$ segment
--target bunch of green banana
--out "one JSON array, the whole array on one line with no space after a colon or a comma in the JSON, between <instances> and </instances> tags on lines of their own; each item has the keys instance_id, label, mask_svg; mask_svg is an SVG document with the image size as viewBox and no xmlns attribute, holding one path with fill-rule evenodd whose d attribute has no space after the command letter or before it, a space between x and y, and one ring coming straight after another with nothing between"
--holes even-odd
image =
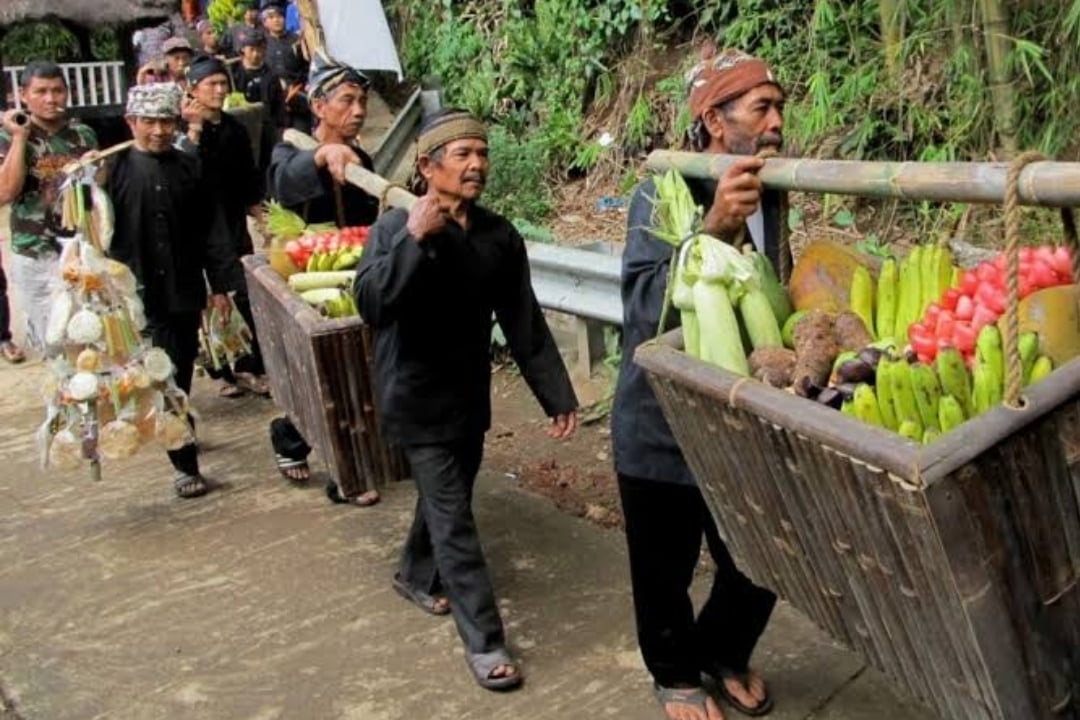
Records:
<instances>
[{"instance_id":1,"label":"bunch of green banana","mask_svg":"<svg viewBox=\"0 0 1080 720\"><path fill-rule=\"evenodd\" d=\"M874 295L874 284L869 272L866 267L859 265L855 269L851 283L849 294L849 304L852 311L859 316L870 335L876 339L877 335L875 330Z\"/></svg>"},{"instance_id":2,"label":"bunch of green banana","mask_svg":"<svg viewBox=\"0 0 1080 720\"><path fill-rule=\"evenodd\" d=\"M320 288L300 293L301 299L316 308L325 318L340 318L358 316L359 312L351 293L339 288Z\"/></svg>"},{"instance_id":3,"label":"bunch of green banana","mask_svg":"<svg viewBox=\"0 0 1080 720\"><path fill-rule=\"evenodd\" d=\"M945 246L916 246L899 264L887 261L883 264L878 282L877 337L891 336L899 342L906 342L908 327L921 319L929 305L940 301L945 291L953 286L956 269L951 251Z\"/></svg>"},{"instance_id":4,"label":"bunch of green banana","mask_svg":"<svg viewBox=\"0 0 1080 720\"><path fill-rule=\"evenodd\" d=\"M973 416L985 412L1001 403L1004 390L1004 359L1001 334L996 325L990 324L983 327L978 336L975 355L975 365L973 371Z\"/></svg>"},{"instance_id":5,"label":"bunch of green banana","mask_svg":"<svg viewBox=\"0 0 1080 720\"><path fill-rule=\"evenodd\" d=\"M361 247L342 247L337 250L328 252L316 252L312 254L305 269L308 272L338 271L352 269L358 264L362 251Z\"/></svg>"}]
</instances>

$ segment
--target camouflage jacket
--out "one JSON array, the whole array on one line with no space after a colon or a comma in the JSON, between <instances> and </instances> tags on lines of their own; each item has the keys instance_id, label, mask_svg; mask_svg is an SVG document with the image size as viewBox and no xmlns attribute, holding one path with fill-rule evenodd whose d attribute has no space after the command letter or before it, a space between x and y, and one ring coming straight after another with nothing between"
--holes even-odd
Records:
<instances>
[{"instance_id":1,"label":"camouflage jacket","mask_svg":"<svg viewBox=\"0 0 1080 720\"><path fill-rule=\"evenodd\" d=\"M11 217L12 248L14 252L34 257L59 247L56 238L60 228L60 219L56 201L63 176L62 167L89 151L98 148L98 141L92 129L76 120L72 120L52 136L37 125L33 125L27 145L27 175L21 194L12 202ZM0 129L0 163L5 158L11 147L11 135Z\"/></svg>"}]
</instances>

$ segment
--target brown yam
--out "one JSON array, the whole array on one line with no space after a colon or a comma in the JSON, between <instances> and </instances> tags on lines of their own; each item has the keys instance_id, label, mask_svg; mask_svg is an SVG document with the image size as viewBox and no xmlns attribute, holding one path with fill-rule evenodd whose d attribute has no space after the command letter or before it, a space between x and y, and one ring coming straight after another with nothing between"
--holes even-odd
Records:
<instances>
[{"instance_id":1,"label":"brown yam","mask_svg":"<svg viewBox=\"0 0 1080 720\"><path fill-rule=\"evenodd\" d=\"M792 349L768 347L755 350L749 357L749 363L751 374L754 378L772 387L783 388L790 387L792 380L792 375L796 362L796 354Z\"/></svg>"},{"instance_id":2,"label":"brown yam","mask_svg":"<svg viewBox=\"0 0 1080 720\"><path fill-rule=\"evenodd\" d=\"M845 311L838 314L835 319L835 328L836 340L840 352L852 351L857 352L872 344L874 340L860 317L852 311Z\"/></svg>"},{"instance_id":3,"label":"brown yam","mask_svg":"<svg viewBox=\"0 0 1080 720\"><path fill-rule=\"evenodd\" d=\"M820 310L811 310L795 327L793 333L796 357L796 363L792 373L792 379L797 394L806 397L812 397L827 386L834 361L839 352L835 334L834 321L832 315Z\"/></svg>"}]
</instances>

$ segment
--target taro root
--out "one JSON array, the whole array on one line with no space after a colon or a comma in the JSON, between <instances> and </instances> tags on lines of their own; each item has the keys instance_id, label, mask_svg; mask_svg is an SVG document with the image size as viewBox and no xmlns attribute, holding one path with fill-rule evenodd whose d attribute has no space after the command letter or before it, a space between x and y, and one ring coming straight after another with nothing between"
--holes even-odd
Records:
<instances>
[{"instance_id":1,"label":"taro root","mask_svg":"<svg viewBox=\"0 0 1080 720\"><path fill-rule=\"evenodd\" d=\"M818 310L812 310L805 315L794 328L793 334L797 359L792 378L796 393L804 397L816 397L817 393L827 386L834 360L839 352L835 336L833 319L828 313Z\"/></svg>"},{"instance_id":2,"label":"taro root","mask_svg":"<svg viewBox=\"0 0 1080 720\"><path fill-rule=\"evenodd\" d=\"M790 387L792 380L792 375L796 362L796 353L790 349L770 347L756 349L749 357L749 365L752 376L762 382L773 387L782 388Z\"/></svg>"},{"instance_id":3,"label":"taro root","mask_svg":"<svg viewBox=\"0 0 1080 720\"><path fill-rule=\"evenodd\" d=\"M855 313L851 311L845 311L838 314L835 319L835 328L836 340L840 351L853 351L857 352L874 342L874 338L867 329L862 319Z\"/></svg>"}]
</instances>

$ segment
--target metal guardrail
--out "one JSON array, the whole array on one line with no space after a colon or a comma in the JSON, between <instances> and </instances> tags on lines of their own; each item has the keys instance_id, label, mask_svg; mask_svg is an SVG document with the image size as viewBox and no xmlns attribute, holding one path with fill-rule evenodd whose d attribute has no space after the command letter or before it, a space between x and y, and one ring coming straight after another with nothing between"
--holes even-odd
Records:
<instances>
[{"instance_id":1,"label":"metal guardrail","mask_svg":"<svg viewBox=\"0 0 1080 720\"><path fill-rule=\"evenodd\" d=\"M126 83L124 62L120 61L105 62L65 63L60 66L64 74L69 90L69 106L73 108L95 108L115 106L122 106L126 100ZM25 66L13 66L5 68L8 78L7 86L11 89L15 108L22 108L18 91L19 77Z\"/></svg>"},{"instance_id":2,"label":"metal guardrail","mask_svg":"<svg viewBox=\"0 0 1080 720\"><path fill-rule=\"evenodd\" d=\"M543 308L616 325L622 325L623 312L620 288L621 257L591 250L536 243L526 243L528 252L532 284L539 303Z\"/></svg>"}]
</instances>

